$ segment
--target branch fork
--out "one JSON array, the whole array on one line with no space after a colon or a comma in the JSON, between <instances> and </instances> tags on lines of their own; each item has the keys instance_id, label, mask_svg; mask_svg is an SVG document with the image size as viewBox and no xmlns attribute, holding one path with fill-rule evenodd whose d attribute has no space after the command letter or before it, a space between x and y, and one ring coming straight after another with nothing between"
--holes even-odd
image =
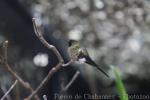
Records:
<instances>
[{"instance_id":1,"label":"branch fork","mask_svg":"<svg viewBox=\"0 0 150 100\"><path fill-rule=\"evenodd\" d=\"M50 70L48 74L36 89L26 98L24 99L27 100L31 100L32 97L37 94L42 87L47 83L50 78L51 80L51 78L54 74L56 72L63 67L69 66L73 61L71 59L68 63L64 64L64 61L61 55L57 49L56 48L56 47L48 43L44 38L39 26L36 24L36 20L38 19L34 18L32 20L35 33L37 37L45 47L53 51L56 56L58 60L59 61L57 65Z\"/></svg>"},{"instance_id":2,"label":"branch fork","mask_svg":"<svg viewBox=\"0 0 150 100\"><path fill-rule=\"evenodd\" d=\"M61 55L57 49L56 48L56 47L48 43L44 38L39 26L37 26L36 21L38 19L34 18L32 20L35 33L37 37L45 47L53 51L56 56L58 60L59 61L57 65L50 70L48 74L39 85L34 91L30 84L31 83L29 83L25 81L18 75L17 74L17 73L13 71L11 66L8 63L7 56L8 42L7 40L2 43L2 54L0 56L0 64L4 65L4 66L7 70L16 80L14 84L13 84L11 89L18 83L19 83L31 93L29 96L24 99L25 100L30 100L34 97L35 100L40 100L40 99L37 94L38 94L39 90L48 82L57 71L63 67L67 67L68 66L72 63L73 63L73 60L68 61L70 62L64 63L64 61ZM71 80L66 86L63 90L63 92L67 90L72 84L75 81L79 74L79 72L78 70ZM43 96L44 100L47 100L46 97L47 96ZM8 91L6 95L5 93L5 98L9 93ZM9 91L11 91L10 89Z\"/></svg>"}]
</instances>

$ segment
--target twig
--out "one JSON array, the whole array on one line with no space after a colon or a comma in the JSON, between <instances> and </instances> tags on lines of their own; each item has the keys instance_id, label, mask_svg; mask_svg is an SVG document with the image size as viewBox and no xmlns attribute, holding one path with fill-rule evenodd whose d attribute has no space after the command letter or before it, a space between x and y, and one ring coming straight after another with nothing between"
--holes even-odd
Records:
<instances>
[{"instance_id":1,"label":"twig","mask_svg":"<svg viewBox=\"0 0 150 100\"><path fill-rule=\"evenodd\" d=\"M56 56L57 56L58 60L59 61L57 65L50 70L48 74L40 84L32 93L33 94L31 94L26 98L24 99L27 100L31 100L32 97L37 94L42 87L47 83L49 79L51 79L52 76L60 69L61 69L62 66L65 66L63 67L70 65L72 61L70 61L66 64L64 64L64 61L61 55L57 49L56 48L56 47L48 43L44 38L40 29L39 30L39 26L37 26L36 22L36 18L33 18L32 20L35 33L38 39L42 42L45 47L53 51Z\"/></svg>"},{"instance_id":2,"label":"twig","mask_svg":"<svg viewBox=\"0 0 150 100\"><path fill-rule=\"evenodd\" d=\"M61 68L61 64L57 64L56 67L54 67L50 70L48 74L40 84L35 90L35 91L32 92L32 94L29 94L31 95L26 98L24 99L26 100L30 100L34 95L38 93L40 89L44 86L53 75L55 72Z\"/></svg>"},{"instance_id":3,"label":"twig","mask_svg":"<svg viewBox=\"0 0 150 100\"><path fill-rule=\"evenodd\" d=\"M43 95L43 99L46 100L47 100L47 96L45 95Z\"/></svg>"},{"instance_id":4,"label":"twig","mask_svg":"<svg viewBox=\"0 0 150 100\"><path fill-rule=\"evenodd\" d=\"M79 75L80 73L78 70L74 75L72 79L70 81L61 91L62 92L64 92L68 90L71 85L72 85Z\"/></svg>"},{"instance_id":5,"label":"twig","mask_svg":"<svg viewBox=\"0 0 150 100\"><path fill-rule=\"evenodd\" d=\"M8 91L5 86L2 86L1 88L4 94ZM8 100L12 100L9 94L6 96L6 99Z\"/></svg>"},{"instance_id":6,"label":"twig","mask_svg":"<svg viewBox=\"0 0 150 100\"><path fill-rule=\"evenodd\" d=\"M67 67L68 66L72 63L73 63L73 62L72 58L70 61L65 64L62 64L63 67Z\"/></svg>"},{"instance_id":7,"label":"twig","mask_svg":"<svg viewBox=\"0 0 150 100\"><path fill-rule=\"evenodd\" d=\"M40 26L37 26L36 22L36 18L33 18L32 20L35 33L38 38L43 44L45 46L49 49L53 51L57 57L59 61L59 63L63 64L64 62L64 61L61 55L57 49L56 48L56 47L48 43L44 38L41 32L41 29L40 31L38 27Z\"/></svg>"},{"instance_id":8,"label":"twig","mask_svg":"<svg viewBox=\"0 0 150 100\"><path fill-rule=\"evenodd\" d=\"M27 89L28 89L32 94L33 90L30 84L29 83L24 81L21 77L16 74L17 73L13 71L8 63L7 58L7 51L8 45L8 41L4 41L6 42L3 42L2 46L3 44L3 49L2 47L3 51L2 50L3 54L1 58L1 64L5 65L4 66L13 77L17 80L18 80L18 81L23 87ZM38 100L39 100L39 98L36 94L35 96L35 99Z\"/></svg>"},{"instance_id":9,"label":"twig","mask_svg":"<svg viewBox=\"0 0 150 100\"><path fill-rule=\"evenodd\" d=\"M22 86L29 90L31 93L33 90L29 83L22 80L11 68L8 63L4 63L5 66L9 73L13 75L12 76L16 78Z\"/></svg>"},{"instance_id":10,"label":"twig","mask_svg":"<svg viewBox=\"0 0 150 100\"><path fill-rule=\"evenodd\" d=\"M18 80L16 80L9 89L0 100L4 100L11 91L16 85L18 82Z\"/></svg>"},{"instance_id":11,"label":"twig","mask_svg":"<svg viewBox=\"0 0 150 100\"><path fill-rule=\"evenodd\" d=\"M7 62L7 54L8 44L8 40L7 40L2 43L3 49L2 47L3 51L2 50L3 53L3 61L6 62Z\"/></svg>"}]
</instances>

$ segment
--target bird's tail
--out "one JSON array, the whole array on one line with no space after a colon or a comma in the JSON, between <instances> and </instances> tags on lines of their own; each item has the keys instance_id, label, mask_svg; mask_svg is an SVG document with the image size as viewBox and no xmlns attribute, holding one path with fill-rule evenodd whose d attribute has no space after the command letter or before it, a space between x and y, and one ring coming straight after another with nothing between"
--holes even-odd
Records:
<instances>
[{"instance_id":1,"label":"bird's tail","mask_svg":"<svg viewBox=\"0 0 150 100\"><path fill-rule=\"evenodd\" d=\"M109 78L109 76L104 70L99 67L98 66L93 60L88 57L87 56L86 61L87 64L95 66L96 68Z\"/></svg>"},{"instance_id":2,"label":"bird's tail","mask_svg":"<svg viewBox=\"0 0 150 100\"><path fill-rule=\"evenodd\" d=\"M96 68L104 74L109 78L109 75L103 70L97 66L95 66Z\"/></svg>"}]
</instances>

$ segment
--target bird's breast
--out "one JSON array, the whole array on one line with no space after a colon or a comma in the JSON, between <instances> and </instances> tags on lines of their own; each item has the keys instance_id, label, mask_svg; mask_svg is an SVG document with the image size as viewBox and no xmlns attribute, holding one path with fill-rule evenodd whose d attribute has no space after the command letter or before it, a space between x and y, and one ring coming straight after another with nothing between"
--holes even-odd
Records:
<instances>
[{"instance_id":1,"label":"bird's breast","mask_svg":"<svg viewBox=\"0 0 150 100\"><path fill-rule=\"evenodd\" d=\"M70 56L72 60L77 61L78 59L79 53L79 49L78 49L75 47L70 47L69 50L69 56Z\"/></svg>"}]
</instances>

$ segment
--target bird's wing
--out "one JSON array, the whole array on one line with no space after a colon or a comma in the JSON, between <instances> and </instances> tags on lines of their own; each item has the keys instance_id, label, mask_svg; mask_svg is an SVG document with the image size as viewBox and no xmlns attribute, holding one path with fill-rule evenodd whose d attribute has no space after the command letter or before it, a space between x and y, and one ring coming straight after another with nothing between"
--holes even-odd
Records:
<instances>
[{"instance_id":1,"label":"bird's wing","mask_svg":"<svg viewBox=\"0 0 150 100\"><path fill-rule=\"evenodd\" d=\"M95 63L90 57L88 52L86 48L82 48L81 53L80 52L79 58L85 58L87 60L84 62L95 67L104 74L108 77L109 77L109 75Z\"/></svg>"},{"instance_id":2,"label":"bird's wing","mask_svg":"<svg viewBox=\"0 0 150 100\"><path fill-rule=\"evenodd\" d=\"M84 58L85 56L89 56L89 54L86 48L80 48L79 53L80 51L79 58Z\"/></svg>"},{"instance_id":3,"label":"bird's wing","mask_svg":"<svg viewBox=\"0 0 150 100\"><path fill-rule=\"evenodd\" d=\"M86 59L86 63L95 67L104 74L108 77L110 76L102 69L89 57L85 57Z\"/></svg>"}]
</instances>

